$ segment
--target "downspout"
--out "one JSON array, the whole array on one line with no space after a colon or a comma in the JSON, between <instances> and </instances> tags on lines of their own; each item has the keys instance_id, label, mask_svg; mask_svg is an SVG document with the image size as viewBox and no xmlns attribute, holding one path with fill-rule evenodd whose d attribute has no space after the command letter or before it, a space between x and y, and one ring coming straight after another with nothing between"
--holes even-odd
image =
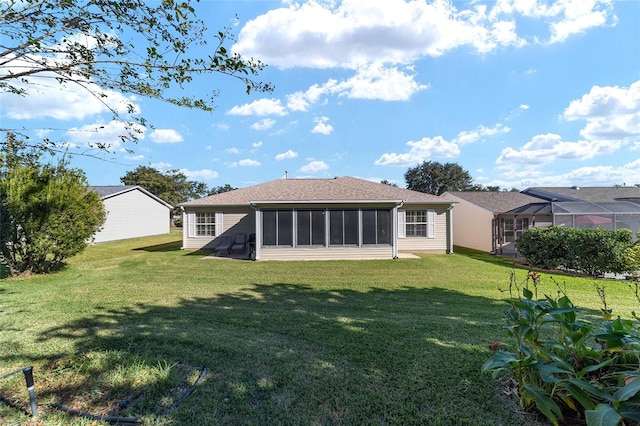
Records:
<instances>
[{"instance_id":1,"label":"downspout","mask_svg":"<svg viewBox=\"0 0 640 426\"><path fill-rule=\"evenodd\" d=\"M453 220L452 211L454 207L452 203L447 210L447 219L449 227L448 234L448 254L452 254L454 253L453 246Z\"/></svg>"},{"instance_id":2,"label":"downspout","mask_svg":"<svg viewBox=\"0 0 640 426\"><path fill-rule=\"evenodd\" d=\"M260 260L260 255L262 235L261 230L260 211L259 207L257 207L255 203L250 203L251 208L255 209L255 260Z\"/></svg>"},{"instance_id":3,"label":"downspout","mask_svg":"<svg viewBox=\"0 0 640 426\"><path fill-rule=\"evenodd\" d=\"M399 251L398 250L398 209L403 206L404 202L405 201L401 201L398 205L395 206L393 211L392 226L392 233L393 237L392 242L393 246L392 247L392 253L393 259L397 259Z\"/></svg>"},{"instance_id":4,"label":"downspout","mask_svg":"<svg viewBox=\"0 0 640 426\"><path fill-rule=\"evenodd\" d=\"M184 250L186 246L186 239L188 234L188 230L187 217L184 207L185 206L180 206L180 208L182 216L182 224L183 230L182 228L183 233L182 244L181 250ZM184 227L186 226L187 228ZM186 228L186 233L185 231Z\"/></svg>"}]
</instances>

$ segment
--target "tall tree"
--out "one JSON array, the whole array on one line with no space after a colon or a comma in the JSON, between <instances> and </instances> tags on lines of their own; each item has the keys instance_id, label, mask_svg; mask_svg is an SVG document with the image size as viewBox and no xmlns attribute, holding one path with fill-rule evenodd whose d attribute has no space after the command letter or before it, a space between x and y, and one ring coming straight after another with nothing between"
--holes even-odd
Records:
<instances>
[{"instance_id":1,"label":"tall tree","mask_svg":"<svg viewBox=\"0 0 640 426\"><path fill-rule=\"evenodd\" d=\"M227 50L225 43L234 39L229 27L210 35L203 21L198 18L193 5L199 0L165 0L157 1L135 0L9 0L0 2L0 91L26 96L42 84L58 84L64 87L76 86L102 102L115 118L128 124L127 129L120 137L124 140L136 140L145 119L134 114L135 105L129 103L124 111L108 102L108 90L158 99L180 106L208 110L213 109L218 90L205 94L189 91L189 85L196 76L219 74L239 79L245 91L272 91L272 85L254 80L265 65L259 61L244 58ZM61 147L60 143L45 140L31 144L41 149L55 149ZM108 145L98 142L97 147L107 151ZM206 46L208 42L213 42L213 49Z\"/></svg>"},{"instance_id":2,"label":"tall tree","mask_svg":"<svg viewBox=\"0 0 640 426\"><path fill-rule=\"evenodd\" d=\"M470 190L478 190L478 185L474 185L471 177L469 173L456 163L448 163L444 164L433 161L424 161L423 163L407 170L404 175L408 190L409 189L435 195L440 195L447 191Z\"/></svg>"},{"instance_id":3,"label":"tall tree","mask_svg":"<svg viewBox=\"0 0 640 426\"><path fill-rule=\"evenodd\" d=\"M210 191L205 183L194 181L190 181L183 173L178 170L170 170L163 173L151 167L143 166L139 166L135 170L127 172L120 180L124 185L139 185L175 207L180 203L193 199L208 195Z\"/></svg>"},{"instance_id":4,"label":"tall tree","mask_svg":"<svg viewBox=\"0 0 640 426\"><path fill-rule=\"evenodd\" d=\"M65 259L78 253L84 249L92 236L97 232L104 222L106 215L102 201L98 195L89 189L83 172L78 169L69 169L64 159L55 165L40 163L40 156L36 153L26 151L23 144L12 138L8 138L8 149L0 152L0 261L5 264L13 276L32 273L45 273L62 265Z\"/></svg>"},{"instance_id":5,"label":"tall tree","mask_svg":"<svg viewBox=\"0 0 640 426\"><path fill-rule=\"evenodd\" d=\"M207 195L213 195L231 191L236 189L238 189L228 184L226 184L223 186L212 187L208 192Z\"/></svg>"}]
</instances>

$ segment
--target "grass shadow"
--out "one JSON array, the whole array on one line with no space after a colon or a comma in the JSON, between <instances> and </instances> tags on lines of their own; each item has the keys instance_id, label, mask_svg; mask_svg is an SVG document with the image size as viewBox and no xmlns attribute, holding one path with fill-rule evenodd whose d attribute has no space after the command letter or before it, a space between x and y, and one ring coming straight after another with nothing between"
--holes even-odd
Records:
<instances>
[{"instance_id":1,"label":"grass shadow","mask_svg":"<svg viewBox=\"0 0 640 426\"><path fill-rule=\"evenodd\" d=\"M499 255L459 246L455 246L454 253L494 265L509 268L528 269L527 265L522 264L521 259L517 259L512 256Z\"/></svg>"},{"instance_id":2,"label":"grass shadow","mask_svg":"<svg viewBox=\"0 0 640 426\"><path fill-rule=\"evenodd\" d=\"M168 252L177 251L181 250L182 242L181 240L178 240L165 243L148 246L135 248L132 250L136 251L157 252Z\"/></svg>"},{"instance_id":3,"label":"grass shadow","mask_svg":"<svg viewBox=\"0 0 640 426\"><path fill-rule=\"evenodd\" d=\"M214 297L182 299L174 306L135 304L122 308L97 307L89 316L46 330L37 339L44 344L59 339L72 339L76 351L115 350L144 354L151 358L208 367L210 371L198 392L184 402L184 409L177 410L172 420L182 424L209 424L216 421L222 424L358 424L364 421L374 424L516 424L531 418L508 408L508 402L496 390L491 376L480 374L480 367L489 355L487 347L491 335L498 335L502 302L444 289L403 287L394 289L374 288L366 292L347 290L321 291L304 284L256 283L239 292Z\"/></svg>"}]
</instances>

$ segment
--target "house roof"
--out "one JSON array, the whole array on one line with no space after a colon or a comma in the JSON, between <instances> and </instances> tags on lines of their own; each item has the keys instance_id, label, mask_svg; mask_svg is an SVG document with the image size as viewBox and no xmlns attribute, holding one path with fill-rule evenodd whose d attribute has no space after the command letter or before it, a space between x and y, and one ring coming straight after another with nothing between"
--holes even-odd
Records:
<instances>
[{"instance_id":1,"label":"house roof","mask_svg":"<svg viewBox=\"0 0 640 426\"><path fill-rule=\"evenodd\" d=\"M295 203L348 202L399 202L412 203L451 204L451 201L433 195L350 177L338 177L331 179L279 179L248 187L209 196L180 204L181 206L190 207L194 206L247 205L253 203Z\"/></svg>"},{"instance_id":2,"label":"house roof","mask_svg":"<svg viewBox=\"0 0 640 426\"><path fill-rule=\"evenodd\" d=\"M550 201L584 201L601 203L601 202L624 201L640 202L640 187L634 186L614 186L610 187L530 187L521 192Z\"/></svg>"},{"instance_id":3,"label":"house roof","mask_svg":"<svg viewBox=\"0 0 640 426\"><path fill-rule=\"evenodd\" d=\"M519 192L505 192L483 191L460 191L456 192L444 192L443 197L453 196L476 205L494 213L503 213L526 205L532 203L539 202L539 199Z\"/></svg>"},{"instance_id":4,"label":"house roof","mask_svg":"<svg viewBox=\"0 0 640 426\"><path fill-rule=\"evenodd\" d=\"M170 209L174 208L168 203L138 185L121 185L115 186L90 186L89 189L97 193L101 198L103 200L128 192L135 190L139 190L141 192L157 201Z\"/></svg>"}]
</instances>

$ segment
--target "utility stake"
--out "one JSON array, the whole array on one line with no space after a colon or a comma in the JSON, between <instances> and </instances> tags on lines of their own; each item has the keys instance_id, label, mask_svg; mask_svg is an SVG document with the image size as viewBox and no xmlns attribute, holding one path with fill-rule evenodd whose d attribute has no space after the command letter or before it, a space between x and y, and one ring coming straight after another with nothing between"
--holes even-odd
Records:
<instances>
[{"instance_id":1,"label":"utility stake","mask_svg":"<svg viewBox=\"0 0 640 426\"><path fill-rule=\"evenodd\" d=\"M34 383L33 374L33 367L24 367L23 372L25 377L27 389L28 390L31 407L32 415L33 417L37 417L38 413L37 412L37 403L36 399Z\"/></svg>"}]
</instances>

